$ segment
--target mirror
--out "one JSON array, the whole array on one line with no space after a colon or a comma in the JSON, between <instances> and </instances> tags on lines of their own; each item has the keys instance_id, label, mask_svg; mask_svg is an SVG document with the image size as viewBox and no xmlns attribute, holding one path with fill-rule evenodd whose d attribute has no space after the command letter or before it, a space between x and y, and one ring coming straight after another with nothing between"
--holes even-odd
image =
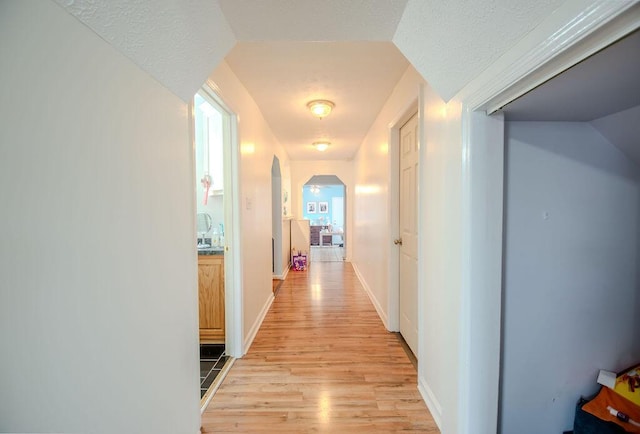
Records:
<instances>
[{"instance_id":1,"label":"mirror","mask_svg":"<svg viewBox=\"0 0 640 434\"><path fill-rule=\"evenodd\" d=\"M211 230L213 220L210 214L206 213L197 213L197 229L199 241L198 242L198 247L210 247L210 245L205 243L205 237L207 233Z\"/></svg>"}]
</instances>

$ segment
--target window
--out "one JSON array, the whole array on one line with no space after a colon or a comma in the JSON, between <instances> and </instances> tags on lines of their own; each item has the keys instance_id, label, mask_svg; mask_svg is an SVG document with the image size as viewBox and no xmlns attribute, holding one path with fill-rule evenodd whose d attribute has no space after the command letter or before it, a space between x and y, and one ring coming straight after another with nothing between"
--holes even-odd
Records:
<instances>
[{"instance_id":1,"label":"window","mask_svg":"<svg viewBox=\"0 0 640 434\"><path fill-rule=\"evenodd\" d=\"M223 122L222 114L215 104L206 95L200 92L195 97L194 103L195 113L195 128L196 160L197 164L196 171L199 181L204 183L206 180L210 185L205 193L209 196L217 195L223 193L223 143L224 139Z\"/></svg>"}]
</instances>

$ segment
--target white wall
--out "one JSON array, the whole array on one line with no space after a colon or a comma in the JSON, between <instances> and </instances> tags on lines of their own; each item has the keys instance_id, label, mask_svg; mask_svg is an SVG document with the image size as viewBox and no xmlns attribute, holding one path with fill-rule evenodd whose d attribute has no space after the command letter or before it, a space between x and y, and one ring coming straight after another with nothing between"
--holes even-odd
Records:
<instances>
[{"instance_id":1,"label":"white wall","mask_svg":"<svg viewBox=\"0 0 640 434\"><path fill-rule=\"evenodd\" d=\"M398 214L397 206L391 203L390 189L392 153L390 149L390 123L404 116L406 111L417 110L417 103L415 109L411 106L417 101L420 87L425 82L412 66L408 68L396 85L366 136L354 159L355 185L355 197L353 201L353 237L352 262L387 328L398 331L398 320L392 319L398 315L389 304L389 262L393 260L393 254L397 252L397 247L390 243L390 229L392 225L393 213Z\"/></svg>"},{"instance_id":2,"label":"white wall","mask_svg":"<svg viewBox=\"0 0 640 434\"><path fill-rule=\"evenodd\" d=\"M638 138L640 134L640 105L593 120L589 123L594 127L609 141L624 153L633 161L640 165L640 146L638 146Z\"/></svg>"},{"instance_id":3,"label":"white wall","mask_svg":"<svg viewBox=\"0 0 640 434\"><path fill-rule=\"evenodd\" d=\"M238 117L239 138L241 155L240 164L240 190L241 204L240 229L242 241L243 293L243 306L245 351L255 335L270 303L273 299L272 286L272 249L271 245L272 225L272 204L271 171L274 154L279 158L283 178L288 178L288 155L276 140L253 99L226 63L222 62L208 79L224 102Z\"/></svg>"},{"instance_id":4,"label":"white wall","mask_svg":"<svg viewBox=\"0 0 640 434\"><path fill-rule=\"evenodd\" d=\"M351 261L351 251L352 232L354 193L354 166L353 161L341 160L316 160L312 161L304 160L294 160L290 161L291 179L291 214L297 218L302 218L303 212L303 186L313 175L335 175L345 184L346 190L346 255L347 261Z\"/></svg>"},{"instance_id":5,"label":"white wall","mask_svg":"<svg viewBox=\"0 0 640 434\"><path fill-rule=\"evenodd\" d=\"M280 170L279 158L274 157L271 172L271 183L272 203L271 214L272 218L273 266L273 276L282 274L283 264L282 239L283 235L282 214L282 180Z\"/></svg>"},{"instance_id":6,"label":"white wall","mask_svg":"<svg viewBox=\"0 0 640 434\"><path fill-rule=\"evenodd\" d=\"M390 318L393 301L389 299L389 263L393 252L388 229L392 224L394 208L389 191L392 159L389 151L390 123L400 120L418 96L421 85L423 89L421 113L422 119L421 129L422 137L420 196L421 208L420 222L419 299L421 305L419 354L418 359L418 387L444 434L458 433L458 413L459 397L457 379L459 364L460 326L460 298L462 266L461 249L462 140L461 105L455 101L447 104L429 87L411 66L399 82L369 132L354 161L355 179L353 262L379 311L383 319Z\"/></svg>"},{"instance_id":7,"label":"white wall","mask_svg":"<svg viewBox=\"0 0 640 434\"><path fill-rule=\"evenodd\" d=\"M195 235L192 163L186 104L51 1L15 1L0 3L0 123L0 339L0 432L196 433L200 426L198 372L197 260L193 242Z\"/></svg>"},{"instance_id":8,"label":"white wall","mask_svg":"<svg viewBox=\"0 0 640 434\"><path fill-rule=\"evenodd\" d=\"M291 242L290 211L290 201L289 197L290 183L289 179L283 179L281 175L282 168L278 159L278 168L277 175L272 172L272 204L276 206L272 211L272 236L275 242L274 247L274 259L273 278L283 280L288 272L291 261ZM286 215L284 213L286 206Z\"/></svg>"},{"instance_id":9,"label":"white wall","mask_svg":"<svg viewBox=\"0 0 640 434\"><path fill-rule=\"evenodd\" d=\"M285 277L289 269L291 262L291 220L288 218L281 220L282 242L282 269L280 272L278 277Z\"/></svg>"},{"instance_id":10,"label":"white wall","mask_svg":"<svg viewBox=\"0 0 640 434\"><path fill-rule=\"evenodd\" d=\"M507 144L504 299L503 356L501 399L502 433L522 433L561 432L572 427L575 404L581 396L597 391L596 378L599 369L618 370L637 361L640 354L637 331L640 327L638 280L638 226L640 215L639 168L586 123L542 122L508 122L506 130Z\"/></svg>"},{"instance_id":11,"label":"white wall","mask_svg":"<svg viewBox=\"0 0 640 434\"><path fill-rule=\"evenodd\" d=\"M458 433L458 407L459 403L458 376L460 361L460 300L462 265L461 240L462 147L461 106L455 100L447 104L430 88L425 85L422 106L425 121L423 143L427 144L421 155L421 181L420 186L421 228L419 274L420 307L422 315L419 327L421 338L419 344L418 367L419 387L440 427L443 434Z\"/></svg>"},{"instance_id":12,"label":"white wall","mask_svg":"<svg viewBox=\"0 0 640 434\"><path fill-rule=\"evenodd\" d=\"M281 162L282 197L281 201L283 209L281 210L282 218L282 263L283 267L279 276L285 276L288 271L291 261L291 213L292 215L291 204L292 200L291 195L291 175L290 162L287 157L287 160Z\"/></svg>"}]
</instances>

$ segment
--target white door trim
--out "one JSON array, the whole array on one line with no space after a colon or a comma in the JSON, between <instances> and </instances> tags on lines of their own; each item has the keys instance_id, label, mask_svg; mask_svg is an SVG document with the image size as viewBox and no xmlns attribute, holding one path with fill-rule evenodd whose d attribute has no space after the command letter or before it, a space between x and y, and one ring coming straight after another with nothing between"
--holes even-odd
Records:
<instances>
[{"instance_id":1,"label":"white door trim","mask_svg":"<svg viewBox=\"0 0 640 434\"><path fill-rule=\"evenodd\" d=\"M502 112L489 117L483 112L464 110L462 114L462 152L464 156L462 166L462 223L461 232L463 265L461 279L460 316L459 412L461 416L460 433L497 433L499 394L501 340L502 284L504 148L504 118Z\"/></svg>"},{"instance_id":2,"label":"white door trim","mask_svg":"<svg viewBox=\"0 0 640 434\"><path fill-rule=\"evenodd\" d=\"M272 273L272 278L277 279L285 273L283 259L283 233L282 229L283 225L282 208L282 180L280 162L279 158L275 155L272 156L272 164L270 172L271 190L272 199L271 201L272 207L271 211L272 223L272 241L273 245L272 252L272 261L273 266ZM278 175L274 174L274 170L277 165Z\"/></svg>"},{"instance_id":3,"label":"white door trim","mask_svg":"<svg viewBox=\"0 0 640 434\"><path fill-rule=\"evenodd\" d=\"M389 124L389 172L389 203L387 208L389 213L388 217L391 230L388 236L388 249L389 253L388 270L388 304L387 327L388 331L398 332L400 328L399 307L400 292L399 287L399 250L393 241L399 237L400 227L398 211L400 204L399 188L400 142L400 129L419 109L418 94L417 96L406 104ZM423 129L422 123L423 115L418 113L419 131ZM418 231L420 234L420 212L418 207ZM419 303L418 318L422 317Z\"/></svg>"},{"instance_id":4,"label":"white door trim","mask_svg":"<svg viewBox=\"0 0 640 434\"><path fill-rule=\"evenodd\" d=\"M240 151L238 131L238 117L221 98L217 92L218 88L213 82L207 81L203 88L209 97L213 99L225 113L223 122L227 123L225 131L229 131L229 138L225 137L225 145L229 143L224 152L224 185L225 253L224 269L225 277L225 326L226 330L225 345L227 354L238 359L244 355L243 334L242 255L240 232L240 214L239 171Z\"/></svg>"},{"instance_id":5,"label":"white door trim","mask_svg":"<svg viewBox=\"0 0 640 434\"><path fill-rule=\"evenodd\" d=\"M494 390L488 395L484 374L499 378L501 345L501 321L494 316L502 298L502 216L503 210L502 191L504 180L504 131L495 125L496 120L484 115L483 111L492 113L547 80L634 30L640 27L640 5L639 1L568 0L545 21L460 92L455 99L463 103L462 122L462 284L461 291L459 387L458 424L460 434L495 433L498 423L499 394ZM493 355L477 349L473 342L480 342L493 349ZM472 375L479 371L484 375Z\"/></svg>"}]
</instances>

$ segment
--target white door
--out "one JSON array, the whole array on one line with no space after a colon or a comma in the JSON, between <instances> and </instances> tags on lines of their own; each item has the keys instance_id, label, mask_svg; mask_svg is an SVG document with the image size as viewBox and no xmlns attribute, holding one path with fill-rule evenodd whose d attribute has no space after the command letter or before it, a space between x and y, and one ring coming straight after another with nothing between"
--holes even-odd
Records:
<instances>
[{"instance_id":1,"label":"white door","mask_svg":"<svg viewBox=\"0 0 640 434\"><path fill-rule=\"evenodd\" d=\"M416 113L400 130L400 207L399 211L400 235L399 253L400 277L399 285L400 303L400 332L416 357L418 353L417 262L418 256L417 242L418 238L417 229L418 174L419 166L418 116Z\"/></svg>"}]
</instances>

